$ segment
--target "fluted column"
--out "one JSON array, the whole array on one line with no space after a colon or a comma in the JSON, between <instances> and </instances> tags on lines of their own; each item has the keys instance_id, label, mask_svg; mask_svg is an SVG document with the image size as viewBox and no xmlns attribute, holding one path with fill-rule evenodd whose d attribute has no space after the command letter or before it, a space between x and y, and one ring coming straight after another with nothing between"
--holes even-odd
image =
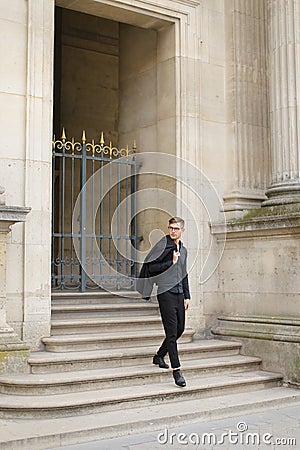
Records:
<instances>
[{"instance_id":1,"label":"fluted column","mask_svg":"<svg viewBox=\"0 0 300 450\"><path fill-rule=\"evenodd\" d=\"M300 202L300 78L300 0L268 0L269 25L268 30L269 58L270 84L269 88L270 94L270 135L272 171L272 183L266 193L269 199L263 204L267 206L280 205Z\"/></svg>"},{"instance_id":2,"label":"fluted column","mask_svg":"<svg viewBox=\"0 0 300 450\"><path fill-rule=\"evenodd\" d=\"M228 168L229 178L227 191L224 197L224 211L240 211L260 207L262 201L266 199L265 192L269 182L268 133L269 126L268 119L268 89L266 64L267 60L266 53L267 49L266 34L266 2L261 0L233 0L227 4L226 27L228 39L227 46L227 67L226 74L227 86L228 122L229 126L228 141Z\"/></svg>"}]
</instances>

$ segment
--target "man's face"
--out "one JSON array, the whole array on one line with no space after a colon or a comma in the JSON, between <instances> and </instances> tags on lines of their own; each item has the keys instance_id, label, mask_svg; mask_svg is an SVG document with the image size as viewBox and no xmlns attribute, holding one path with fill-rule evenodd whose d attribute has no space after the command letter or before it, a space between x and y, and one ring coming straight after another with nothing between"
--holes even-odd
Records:
<instances>
[{"instance_id":1,"label":"man's face","mask_svg":"<svg viewBox=\"0 0 300 450\"><path fill-rule=\"evenodd\" d=\"M183 231L183 228L180 226L183 224L177 223L170 223L168 227L170 237L174 240L179 239L180 239L181 235Z\"/></svg>"}]
</instances>

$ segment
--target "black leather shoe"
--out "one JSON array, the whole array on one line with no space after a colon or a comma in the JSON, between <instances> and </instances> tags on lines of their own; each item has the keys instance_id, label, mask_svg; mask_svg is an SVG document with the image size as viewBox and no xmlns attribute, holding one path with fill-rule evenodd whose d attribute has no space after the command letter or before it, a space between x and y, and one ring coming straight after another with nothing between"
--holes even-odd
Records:
<instances>
[{"instance_id":1,"label":"black leather shoe","mask_svg":"<svg viewBox=\"0 0 300 450\"><path fill-rule=\"evenodd\" d=\"M173 370L173 375L175 382L175 384L181 387L185 387L186 385L186 383L184 377L183 377L181 372L178 368L178 370Z\"/></svg>"},{"instance_id":2,"label":"black leather shoe","mask_svg":"<svg viewBox=\"0 0 300 450\"><path fill-rule=\"evenodd\" d=\"M169 366L164 360L164 358L157 355L154 355L153 360L153 364L157 365L161 368L168 369L169 367Z\"/></svg>"}]
</instances>

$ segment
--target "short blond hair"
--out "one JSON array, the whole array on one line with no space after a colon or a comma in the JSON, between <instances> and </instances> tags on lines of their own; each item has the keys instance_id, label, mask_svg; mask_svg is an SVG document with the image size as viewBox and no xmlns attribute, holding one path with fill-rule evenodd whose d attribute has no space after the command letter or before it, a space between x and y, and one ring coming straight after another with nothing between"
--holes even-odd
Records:
<instances>
[{"instance_id":1,"label":"short blond hair","mask_svg":"<svg viewBox=\"0 0 300 450\"><path fill-rule=\"evenodd\" d=\"M170 218L169 221L169 225L172 224L176 223L180 224L180 227L183 228L184 228L184 221L181 217L177 216Z\"/></svg>"}]
</instances>

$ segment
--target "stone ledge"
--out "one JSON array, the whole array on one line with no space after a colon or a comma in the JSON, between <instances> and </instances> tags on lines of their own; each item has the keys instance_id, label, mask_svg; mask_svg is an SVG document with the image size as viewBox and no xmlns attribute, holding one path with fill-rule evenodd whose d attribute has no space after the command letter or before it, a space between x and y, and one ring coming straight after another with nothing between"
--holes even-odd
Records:
<instances>
[{"instance_id":1,"label":"stone ledge","mask_svg":"<svg viewBox=\"0 0 300 450\"><path fill-rule=\"evenodd\" d=\"M26 219L27 214L31 211L31 208L29 207L9 206L0 204L0 221L19 222L24 222Z\"/></svg>"},{"instance_id":2,"label":"stone ledge","mask_svg":"<svg viewBox=\"0 0 300 450\"><path fill-rule=\"evenodd\" d=\"M300 343L300 318L280 318L256 316L233 316L226 315L218 317L218 325L212 328L212 334L219 336L230 336L239 337L260 339L296 343Z\"/></svg>"},{"instance_id":3,"label":"stone ledge","mask_svg":"<svg viewBox=\"0 0 300 450\"><path fill-rule=\"evenodd\" d=\"M257 315L250 316L246 316L238 315L240 316L230 315L223 315L218 317L221 319L226 320L230 320L239 322L264 323L268 323L273 324L299 326L300 328L300 317L282 317L260 316L255 316Z\"/></svg>"},{"instance_id":4,"label":"stone ledge","mask_svg":"<svg viewBox=\"0 0 300 450\"><path fill-rule=\"evenodd\" d=\"M27 343L21 341L17 341L17 339L15 342L3 343L0 340L0 353L3 352L13 352L18 351L29 350L29 347Z\"/></svg>"},{"instance_id":5,"label":"stone ledge","mask_svg":"<svg viewBox=\"0 0 300 450\"><path fill-rule=\"evenodd\" d=\"M211 224L211 234L216 236L218 240L231 239L242 239L248 237L293 235L293 237L300 237L300 211L298 207L293 207L289 206L273 207L266 207L249 211L240 219L233 219L229 220L225 223L219 223Z\"/></svg>"}]
</instances>

